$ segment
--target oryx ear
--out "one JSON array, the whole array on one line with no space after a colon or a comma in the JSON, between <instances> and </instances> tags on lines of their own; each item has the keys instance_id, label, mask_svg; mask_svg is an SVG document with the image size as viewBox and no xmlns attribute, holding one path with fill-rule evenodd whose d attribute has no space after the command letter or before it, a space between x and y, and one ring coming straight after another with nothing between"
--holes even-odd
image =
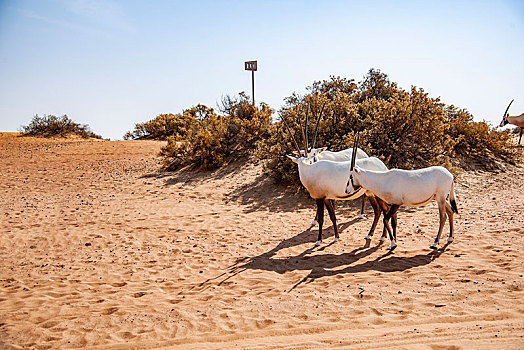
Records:
<instances>
[{"instance_id":1,"label":"oryx ear","mask_svg":"<svg viewBox=\"0 0 524 350\"><path fill-rule=\"evenodd\" d=\"M358 167L356 167L353 169L356 174L360 174L360 171Z\"/></svg>"},{"instance_id":2,"label":"oryx ear","mask_svg":"<svg viewBox=\"0 0 524 350\"><path fill-rule=\"evenodd\" d=\"M298 164L298 158L294 157L290 155L285 155L295 163Z\"/></svg>"},{"instance_id":3,"label":"oryx ear","mask_svg":"<svg viewBox=\"0 0 524 350\"><path fill-rule=\"evenodd\" d=\"M323 147L319 149L318 153L320 153L325 151L329 148L327 147Z\"/></svg>"}]
</instances>

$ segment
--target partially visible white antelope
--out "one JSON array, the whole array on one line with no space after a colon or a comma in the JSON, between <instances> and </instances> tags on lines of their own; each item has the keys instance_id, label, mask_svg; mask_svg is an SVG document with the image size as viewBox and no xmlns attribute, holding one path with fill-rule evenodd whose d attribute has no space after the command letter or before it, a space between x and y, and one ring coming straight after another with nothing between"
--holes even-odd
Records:
<instances>
[{"instance_id":1,"label":"partially visible white antelope","mask_svg":"<svg viewBox=\"0 0 524 350\"><path fill-rule=\"evenodd\" d=\"M520 134L519 138L518 145L520 145L524 127L524 113L520 115L516 116L509 116L508 111L511 105L514 100L512 100L509 104L503 116L503 120L501 122L499 126L502 127L508 124L512 124L517 126L520 127Z\"/></svg>"},{"instance_id":2,"label":"partially visible white antelope","mask_svg":"<svg viewBox=\"0 0 524 350\"><path fill-rule=\"evenodd\" d=\"M317 216L319 227L319 233L315 246L318 246L322 240L322 230L324 214L324 205L326 206L335 231L335 243L339 238L339 234L336 222L336 217L333 205L333 200L339 199L346 200L353 200L363 195L367 190L358 190L350 194L345 193L348 176L348 172L352 170L356 162L364 168L379 170L387 170L387 168L381 160L374 157L370 157L357 160L356 154L357 148L353 146L352 162L336 162L328 160L321 160L315 161L313 156L308 156L307 131L308 112L306 112L306 133L301 126L304 142L304 156L298 158L287 155L298 165L299 175L301 182L308 191L311 197L316 200L317 208ZM387 208L387 204L377 198L371 193L369 193L372 205L375 212L375 218L371 229L366 239L370 239L372 235L382 211ZM281 116L297 150L298 154L303 154L296 142L284 116ZM396 215L394 219L396 223Z\"/></svg>"},{"instance_id":3,"label":"partially visible white antelope","mask_svg":"<svg viewBox=\"0 0 524 350\"><path fill-rule=\"evenodd\" d=\"M328 151L326 146L321 148L311 148L308 152L309 157L313 157L314 161L322 160L341 161L351 161L352 158L353 148L350 148L339 151ZM359 148L357 148L356 159L367 158L370 156L366 152ZM301 154L298 156L296 151L294 154L299 157L301 156L305 156L305 152L301 150Z\"/></svg>"},{"instance_id":4,"label":"partially visible white antelope","mask_svg":"<svg viewBox=\"0 0 524 350\"><path fill-rule=\"evenodd\" d=\"M436 249L447 217L449 219L450 231L448 242L453 242L453 213L458 213L454 189L454 177L445 167L436 166L415 170L392 169L387 171L374 171L361 168L356 165L350 173L346 190L347 194L357 193L363 189L369 190L391 206L388 211L384 213L384 225L387 229L392 243L387 249L392 250L397 247L396 238L396 222L393 222L393 233L389 226L388 221L402 205L416 207L425 205L435 198L439 207L440 224L438 232L434 242L429 248Z\"/></svg>"}]
</instances>

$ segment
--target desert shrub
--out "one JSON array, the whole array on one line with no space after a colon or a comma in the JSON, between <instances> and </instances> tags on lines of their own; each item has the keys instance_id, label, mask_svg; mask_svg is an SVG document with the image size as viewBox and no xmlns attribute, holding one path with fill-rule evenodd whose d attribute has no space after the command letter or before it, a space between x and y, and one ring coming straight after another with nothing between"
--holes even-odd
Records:
<instances>
[{"instance_id":1,"label":"desert shrub","mask_svg":"<svg viewBox=\"0 0 524 350\"><path fill-rule=\"evenodd\" d=\"M387 101L390 99L400 91L402 91L395 82L391 82L385 73L383 73L379 70L371 68L368 72L364 78L359 84L358 97L358 101L361 102L373 98L379 100L383 100Z\"/></svg>"},{"instance_id":2,"label":"desert shrub","mask_svg":"<svg viewBox=\"0 0 524 350\"><path fill-rule=\"evenodd\" d=\"M180 166L191 165L199 167L203 169L213 169L223 164L225 159L230 153L226 138L227 132L227 122L224 118L212 113L202 120L195 120L192 131L186 135L185 139L181 140L174 137L169 137L167 145L161 149L161 154L164 158L164 164L167 168L174 169Z\"/></svg>"},{"instance_id":3,"label":"desert shrub","mask_svg":"<svg viewBox=\"0 0 524 350\"><path fill-rule=\"evenodd\" d=\"M387 75L372 68L358 85L351 79L332 77L328 80L315 82L308 89L308 93L304 96L292 95L285 99L286 103L278 113L287 120L300 148L304 149L300 127L304 122L307 106L310 105L309 137L312 138L318 114L325 102L324 116L319 125L316 147L326 146L331 150L336 151L352 147L356 133L360 131L360 141L359 146L369 154L381 158L389 168L413 169L434 165L463 165L475 159L487 160L493 157L512 162L516 160L517 154L511 146L508 132L498 132L483 122L474 122L472 117L467 111L443 104L438 98L432 98L422 89L413 87L408 91L399 88L397 84L389 81ZM298 182L297 166L285 156L296 150L284 125L280 120L270 127L270 136L265 143L258 145L257 155L262 158L266 158L266 170L278 182Z\"/></svg>"},{"instance_id":4,"label":"desert shrub","mask_svg":"<svg viewBox=\"0 0 524 350\"><path fill-rule=\"evenodd\" d=\"M45 137L60 136L65 136L73 134L86 138L94 138L101 139L102 137L92 132L87 124L80 124L73 121L66 115L59 117L52 115L45 115L41 117L36 114L27 126L21 126L20 131L24 134L30 136L41 136Z\"/></svg>"},{"instance_id":5,"label":"desert shrub","mask_svg":"<svg viewBox=\"0 0 524 350\"><path fill-rule=\"evenodd\" d=\"M190 130L195 120L202 119L205 114L210 112L207 106L202 105L198 105L187 110L180 114L162 114L147 122L135 124L135 128L133 131L129 131L124 135L124 139L128 140L135 139L148 139L165 140L169 137L173 137L177 139L184 139Z\"/></svg>"},{"instance_id":6,"label":"desert shrub","mask_svg":"<svg viewBox=\"0 0 524 350\"><path fill-rule=\"evenodd\" d=\"M230 135L233 139L234 147L244 152L250 152L254 150L258 142L262 141L269 136L269 129L271 122L272 109L266 104L262 102L258 108L250 102L248 96L242 92L237 98L233 98L226 96L222 103L222 111L230 119Z\"/></svg>"},{"instance_id":7,"label":"desert shrub","mask_svg":"<svg viewBox=\"0 0 524 350\"><path fill-rule=\"evenodd\" d=\"M412 169L437 164L445 163L445 157L450 154L453 146L451 139L446 133L448 126L445 119L444 106L438 99L432 99L421 89L412 88L410 92L398 91L387 100L367 99L360 103L360 109L364 126L362 131L363 145L368 153L382 158L389 167Z\"/></svg>"},{"instance_id":8,"label":"desert shrub","mask_svg":"<svg viewBox=\"0 0 524 350\"><path fill-rule=\"evenodd\" d=\"M244 94L240 94L238 98L227 97L223 100L222 111L226 114L222 115L215 113L213 109L200 105L183 112L191 117L185 135L175 135L168 137L166 146L162 148L160 154L164 160L164 166L169 169L175 169L179 167L189 165L206 170L217 168L234 158L251 155L258 143L268 137L271 124L271 117L272 111L266 104L262 103L257 107L250 105L248 97Z\"/></svg>"},{"instance_id":9,"label":"desert shrub","mask_svg":"<svg viewBox=\"0 0 524 350\"><path fill-rule=\"evenodd\" d=\"M454 149L455 155L463 160L463 163L467 168L469 163L486 164L491 169L490 160L494 157L505 161L514 164L517 159L518 155L516 151L511 145L511 135L509 131L498 131L491 127L485 122L474 122L473 117L467 110L459 109L454 106L446 106L446 116L449 123L449 135L454 141Z\"/></svg>"}]
</instances>

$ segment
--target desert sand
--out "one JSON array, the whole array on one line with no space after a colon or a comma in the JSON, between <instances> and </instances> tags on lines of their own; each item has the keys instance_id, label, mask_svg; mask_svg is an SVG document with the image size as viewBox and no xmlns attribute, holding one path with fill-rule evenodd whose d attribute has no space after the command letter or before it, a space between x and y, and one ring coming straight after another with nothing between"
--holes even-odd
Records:
<instances>
[{"instance_id":1,"label":"desert sand","mask_svg":"<svg viewBox=\"0 0 524 350\"><path fill-rule=\"evenodd\" d=\"M456 241L447 245L448 224L438 251L428 249L437 232L438 218L436 203L417 209L402 208L398 215L399 247L391 253L377 241L383 226L381 222L369 247L364 240L373 218L369 204L365 220L357 220L360 202L338 202L337 211L342 240L333 244L333 228L327 219L324 243L315 249L317 228L308 228L315 211L314 202L303 192L276 186L264 175L262 165L239 162L214 172L161 172L158 153L163 141L103 141L68 139L37 139L4 132L0 137L0 349L53 349L62 348L129 349L156 348L189 349L308 349L330 348L373 349L524 349L524 168L509 168L504 172L465 172L455 181L459 214L455 216Z\"/></svg>"}]
</instances>

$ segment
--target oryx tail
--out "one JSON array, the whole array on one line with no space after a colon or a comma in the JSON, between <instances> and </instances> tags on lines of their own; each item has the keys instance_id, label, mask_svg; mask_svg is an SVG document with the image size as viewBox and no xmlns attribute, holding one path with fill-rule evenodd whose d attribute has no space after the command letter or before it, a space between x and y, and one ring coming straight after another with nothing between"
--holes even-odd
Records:
<instances>
[{"instance_id":1,"label":"oryx tail","mask_svg":"<svg viewBox=\"0 0 524 350\"><path fill-rule=\"evenodd\" d=\"M452 209L454 213L458 213L458 209L457 207L455 194L454 189L454 180L451 184L450 193L449 200L450 198L450 204Z\"/></svg>"}]
</instances>

